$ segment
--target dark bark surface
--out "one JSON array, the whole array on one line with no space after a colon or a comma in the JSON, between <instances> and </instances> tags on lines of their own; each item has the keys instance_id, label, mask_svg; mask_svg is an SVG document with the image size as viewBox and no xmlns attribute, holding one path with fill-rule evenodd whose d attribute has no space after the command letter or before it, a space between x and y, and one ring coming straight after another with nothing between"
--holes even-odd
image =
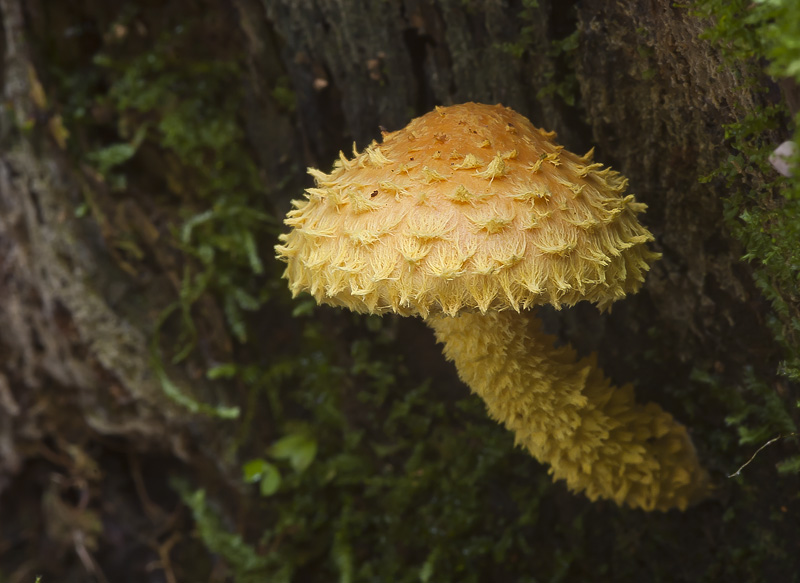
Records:
<instances>
[{"instance_id":1,"label":"dark bark surface","mask_svg":"<svg viewBox=\"0 0 800 583\"><path fill-rule=\"evenodd\" d=\"M263 188L259 209L280 218L310 180L302 172L308 165L328 170L339 151L360 148L434 106L473 101L513 106L540 127L556 130L567 149L581 153L596 145L596 158L628 176L663 258L655 265L642 292L601 315L591 305L545 315L548 328L583 353L596 352L608 375L618 382L635 382L640 398L657 401L690 427L698 449L719 484L718 497L684 513L648 516L578 499L547 480L543 469L517 452L507 476L529 478L537 515L510 495L502 479L482 485L489 493L472 513L502 517L481 535L497 541L512 525L535 551L500 561L485 550L448 571L440 557L431 580L493 580L558 580L558 560L532 556L562 557L567 581L714 580L741 569L743 580L790 580L796 573L797 481L776 478L774 464L793 451L784 441L765 451L745 483L724 479L756 449L739 450L726 402L758 399L742 388L748 370L756 370L773 403L790 400L794 387L773 375L782 355L768 328L769 307L755 289L750 268L722 220L726 186L698 181L728 160L723 126L779 100L779 93L747 66L728 63L700 36L707 24L670 2L549 2L422 0L360 2L345 0L186 0L110 3L91 0L0 0L4 108L0 149L0 582L55 581L193 581L256 580L217 543L191 532L199 509L180 503L176 475L205 490L225 532L238 533L259 557L292 556L294 581L326 581L347 571L337 559L340 547L320 524L341 518L320 516L306 538L291 527L261 541L261 532L278 511L241 481L242 465L284 434L286 419L308 417L309 404L276 405L293 386L277 373L269 389L250 390L245 376L209 380L205 371L223 362L270 367L294 350L314 363L310 331L293 316L271 255L277 227L262 230L254 246L266 267L247 282L272 294L246 316L247 342L232 327L224 282L203 289L186 310L196 337L188 357L170 362L187 338L176 303L186 290L186 273L201 273L202 256L189 252L180 232L188 218L213 207L215 199L199 195L198 175L150 137L122 167L128 182L116 189L87 153L133 137L122 122L157 125L157 113L115 111L99 97L108 91L113 68L97 69L96 54L143 55L191 20L190 42L164 51L178 62L236 62L242 156L250 158ZM359 342L381 345L373 359L404 357L397 393L428 377L436 389L425 398L455 410L466 392L422 323L389 318L382 326L325 308L313 313L336 369L355 371ZM342 417L370 438L383 431L358 395L367 366L337 379ZM407 542L349 531L349 542L374 554L398 547L400 580L416 580L428 553ZM226 419L197 405L240 407L239 419ZM370 559L354 551L354 580L381 580L357 569ZM85 95L88 123L75 122L75 95ZM488 421L467 416L487 432L495 430ZM454 534L443 549L464 543ZM200 165L212 167L217 152Z\"/></svg>"}]
</instances>

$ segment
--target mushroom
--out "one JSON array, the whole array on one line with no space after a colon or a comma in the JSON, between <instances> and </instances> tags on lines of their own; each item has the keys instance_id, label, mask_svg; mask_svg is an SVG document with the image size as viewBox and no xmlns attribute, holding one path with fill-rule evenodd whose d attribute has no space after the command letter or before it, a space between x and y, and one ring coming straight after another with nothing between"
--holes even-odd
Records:
<instances>
[{"instance_id":1,"label":"mushroom","mask_svg":"<svg viewBox=\"0 0 800 583\"><path fill-rule=\"evenodd\" d=\"M587 299L602 309L640 287L651 262L660 257L645 245L654 239L635 217L647 207L626 193L627 179L592 160L592 151L580 158L554 143L554 133L535 128L526 118L506 107L468 103L437 109L414 120L403 130L387 133L350 159L341 154L330 174L309 168L316 182L295 205L284 223L293 228L276 248L279 259L288 262L284 275L294 295L308 291L318 303L342 306L361 313L419 315L433 328L447 358L455 362L460 378L485 401L490 416L514 432L516 442L549 467L554 479L564 479L570 490L648 510L683 509L708 494L709 483L685 427L655 404L635 404L632 386L612 387L592 357L579 359L569 346L555 347L554 338L543 333L533 307L546 304L559 308Z\"/></svg>"}]
</instances>

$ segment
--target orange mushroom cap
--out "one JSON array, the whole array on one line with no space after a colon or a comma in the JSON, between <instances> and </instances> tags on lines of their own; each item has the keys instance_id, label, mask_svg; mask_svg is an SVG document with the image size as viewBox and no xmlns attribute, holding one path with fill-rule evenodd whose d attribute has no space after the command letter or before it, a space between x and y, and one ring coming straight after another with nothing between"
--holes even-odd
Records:
<instances>
[{"instance_id":1,"label":"orange mushroom cap","mask_svg":"<svg viewBox=\"0 0 800 583\"><path fill-rule=\"evenodd\" d=\"M373 143L349 160L342 154L330 174L309 168L316 181L284 222L294 228L276 248L279 258L289 263L284 274L294 295L307 290L321 303L347 307L358 312L414 314L444 313L451 316L463 309L481 311L525 308L546 302L558 307L587 299L603 307L640 287L650 263L659 256L645 247L654 238L635 217L647 207L624 194L628 181L617 173L592 162L592 151L580 158L553 142L554 133L535 128L528 119L506 107L468 103L435 110L411 121L405 129L383 134L382 144Z\"/></svg>"}]
</instances>

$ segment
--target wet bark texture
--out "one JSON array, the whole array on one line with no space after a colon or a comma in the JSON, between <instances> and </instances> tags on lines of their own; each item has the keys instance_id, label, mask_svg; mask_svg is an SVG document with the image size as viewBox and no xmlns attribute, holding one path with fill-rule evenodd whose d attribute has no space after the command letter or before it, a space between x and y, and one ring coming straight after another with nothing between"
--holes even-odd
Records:
<instances>
[{"instance_id":1,"label":"wet bark texture","mask_svg":"<svg viewBox=\"0 0 800 583\"><path fill-rule=\"evenodd\" d=\"M288 180L289 188L269 191L277 216L308 182L293 170L310 166L328 167L340 149L360 148L436 105L470 101L502 103L524 113L538 126L556 130L567 148L581 153L596 145L596 158L629 176L631 191L650 207L644 219L664 256L653 269L643 291L602 316L589 306L548 317L547 325L583 352L597 351L611 378L653 387L647 398L671 402L658 388L682 380L693 366L710 367L724 375L738 376L743 362L773 370L779 355L764 324L767 307L754 290L748 266L740 262L741 250L722 224L722 187L697 181L724 161L723 126L775 99L774 93L757 93L741 86L742 71L733 70L700 36L705 24L671 2L590 0L577 3L540 0L536 19L522 19L523 4L515 1L407 0L394 2L347 0L179 0L145 3L147 13L156 20L162 10L213 13L238 49L245 66L246 102L241 114L254 157L267 184ZM0 495L0 556L23 535L2 530L20 517L11 507L29 482L48 481L35 462L44 459L68 471L74 483L119 471L102 463L113 453L155 464L184 465L208 476L208 483L237 483L241 464L229 455L235 431L232 423L188 411L166 395L151 366L151 341L157 315L178 291L174 278L181 260L170 246L167 220L138 230L149 242L152 260L145 275L124 269L110 226L122 216L135 232L137 215L158 215L158 197L114 195L59 143L58 103L50 102L45 45L64 46L59 24L72 18L102 30L115 16L104 2L75 0L68 9L61 0L0 0L2 23L2 88L5 104L0 152ZM236 404L237 392L226 394L196 371L212 361L235 356L213 299L207 297L200 327L214 338L205 360L169 367L170 376L197 399ZM291 113L277 105L271 90L280 76L287 77L296 101ZM574 73L575 107L546 90ZM75 210L91 197L108 222L77 217ZM578 29L576 51L554 54L550 44ZM265 325L253 344L270 344L271 327ZM404 323L410 336L428 334L424 327ZM640 359L643 343L657 358ZM24 581L26 566L9 560ZM516 56L507 44L520 42L524 50ZM263 245L264 261L270 261L270 241ZM88 558L76 570L94 568ZM444 377L458 387L455 374ZM174 208L161 215L175 218Z\"/></svg>"},{"instance_id":2,"label":"wet bark texture","mask_svg":"<svg viewBox=\"0 0 800 583\"><path fill-rule=\"evenodd\" d=\"M54 138L54 113L49 108L30 53L30 34L20 2L3 2L5 46L4 95L9 106L4 117L2 164L0 168L0 239L3 249L0 325L2 329L4 414L2 429L0 487L20 465L20 436L38 448L46 438L57 439L75 433L74 439L86 439L88 435L122 436L136 441L142 446L171 444L172 453L183 456L187 418L165 394L151 370L147 338L152 334L152 312L159 307L159 286L152 281L146 289L121 269L99 225L75 217L87 189L97 188L96 196L103 190L69 160Z\"/></svg>"}]
</instances>

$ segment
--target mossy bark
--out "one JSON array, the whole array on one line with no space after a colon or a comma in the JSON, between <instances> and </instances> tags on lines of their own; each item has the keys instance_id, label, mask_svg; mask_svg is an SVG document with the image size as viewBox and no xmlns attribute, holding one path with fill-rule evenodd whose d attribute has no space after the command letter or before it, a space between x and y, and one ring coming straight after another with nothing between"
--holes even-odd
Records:
<instances>
[{"instance_id":1,"label":"mossy bark","mask_svg":"<svg viewBox=\"0 0 800 583\"><path fill-rule=\"evenodd\" d=\"M203 13L210 41L196 50L240 60L245 99L239 116L265 186L265 205L279 218L309 182L301 175L305 166L328 168L340 149L361 148L435 106L470 101L505 104L528 116L538 126L556 130L566 148L581 153L596 145L595 157L629 177L631 190L650 207L644 219L663 254L641 293L602 315L589 306L545 315L546 327L585 354L597 351L602 368L618 384L634 381L690 428L699 426L698 453L717 474L730 467L715 457L715 442L702 441L725 425L710 396L697 395L695 409L684 410L691 370L711 371L732 387L749 365L771 376L781 356L766 325L770 309L755 290L749 268L722 221L723 185L698 181L728 159L723 126L782 98L769 79L754 77L746 64L723 63L716 49L700 37L706 24L672 2L588 0L582 2L459 0L360 1L356 0L175 0L142 4L129 34L143 51L155 45L159 20ZM145 544L133 537L115 540L109 531L148 499L139 487L118 485L148 466L142 482L163 487L167 470L178 466L201 487L238 493L242 460L267 446L274 427L241 446L237 423L188 409L169 396L152 367L157 317L181 294L181 272L188 262L175 235L181 224L180 203L163 195L167 162L155 155L135 168L149 188L115 193L88 163L80 136L66 136L61 115L68 97L56 89L66 66L75 76L91 69L93 56L113 41L118 14L109 3L86 0L0 0L4 110L0 156L0 495L0 568L23 580L42 570L63 581L76 580L94 567L113 580L135 560L113 555L121 541L136 548L141 564L164 558L160 528L181 530L163 517L132 527L156 538ZM191 358L166 369L170 379L194 401L252 407L240 385L207 381L206 369L299 339L283 307L264 307L246 347L231 339L218 298L207 292L192 313L201 342ZM445 364L431 364L429 332L421 324L395 324L411 369L438 375L443 395L465 390ZM103 531L78 520L84 495L109 532L93 544L77 545L69 533ZM332 338L342 339L343 316L327 313L322 318ZM230 516L258 504L253 493L224 506ZM159 331L162 348L181 335L177 322ZM123 250L130 239L145 252L134 268ZM270 262L272 239L257 242L265 263ZM45 558L36 537L54 544L58 551ZM54 492L63 516L40 502ZM190 573L190 561L183 554L175 572ZM100 503L111 488L115 509ZM96 109L104 133L115 130ZM247 516L238 516L239 531L248 533ZM577 31L574 45L554 45ZM766 499L770 476L762 475ZM48 476L61 475L56 489ZM776 144L788 133L775 131Z\"/></svg>"}]
</instances>

